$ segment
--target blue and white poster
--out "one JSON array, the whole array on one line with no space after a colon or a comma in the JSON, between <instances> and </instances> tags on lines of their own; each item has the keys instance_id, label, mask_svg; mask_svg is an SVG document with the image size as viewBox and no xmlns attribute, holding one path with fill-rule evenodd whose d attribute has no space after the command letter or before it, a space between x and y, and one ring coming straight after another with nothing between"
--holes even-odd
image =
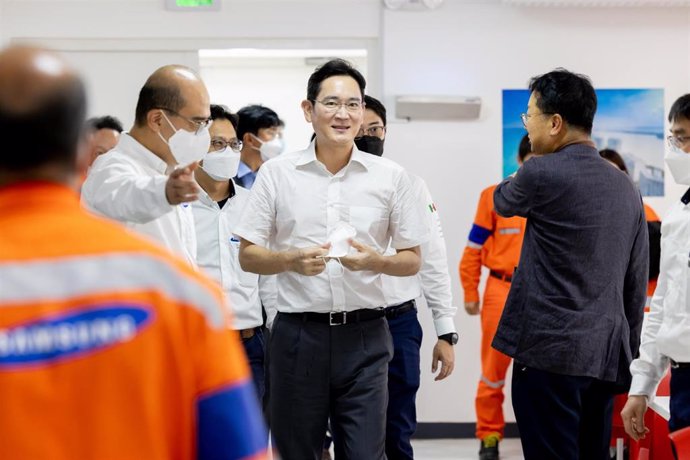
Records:
<instances>
[{"instance_id":1,"label":"blue and white poster","mask_svg":"<svg viewBox=\"0 0 690 460\"><path fill-rule=\"evenodd\" d=\"M664 94L662 89L599 89L595 91L598 99L598 106L594 121L592 136L599 150L607 148L617 151L623 158L631 176L640 189L643 196L664 196L664 125L665 113L663 103ZM526 112L530 92L525 89L519 90L503 90L503 176L508 176L517 170L517 153L520 140L527 133L520 119L520 113Z\"/></svg>"}]
</instances>

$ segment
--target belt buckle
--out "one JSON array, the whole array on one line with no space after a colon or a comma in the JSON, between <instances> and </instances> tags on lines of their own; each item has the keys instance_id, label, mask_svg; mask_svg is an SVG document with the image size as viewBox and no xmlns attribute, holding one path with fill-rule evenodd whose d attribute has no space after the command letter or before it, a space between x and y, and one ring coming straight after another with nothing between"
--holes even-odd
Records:
<instances>
[{"instance_id":1,"label":"belt buckle","mask_svg":"<svg viewBox=\"0 0 690 460\"><path fill-rule=\"evenodd\" d=\"M345 311L336 311L334 312L329 312L329 324L330 326L334 326L343 325L347 323L347 312ZM342 320L341 322L337 322L337 320L334 315L338 315L336 314L342 314Z\"/></svg>"}]
</instances>

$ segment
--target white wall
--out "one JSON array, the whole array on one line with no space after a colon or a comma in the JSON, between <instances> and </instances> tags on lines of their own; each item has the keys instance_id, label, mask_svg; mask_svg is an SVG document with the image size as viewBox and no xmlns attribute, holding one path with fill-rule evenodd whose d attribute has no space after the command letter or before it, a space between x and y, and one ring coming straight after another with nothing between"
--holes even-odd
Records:
<instances>
[{"instance_id":1,"label":"white wall","mask_svg":"<svg viewBox=\"0 0 690 460\"><path fill-rule=\"evenodd\" d=\"M113 114L124 121L126 127L132 124L138 92L148 75L161 65L176 63L198 68L198 49L254 48L271 49L364 49L377 62L381 60L377 40L380 25L379 4L374 0L296 0L225 0L219 12L175 12L163 10L163 0L0 0L3 13L0 17L0 43L36 43L62 51L87 78L90 101L89 115ZM378 92L381 79L378 65L369 70L370 88ZM238 106L231 101L225 101L231 107Z\"/></svg>"},{"instance_id":2,"label":"white wall","mask_svg":"<svg viewBox=\"0 0 690 460\"><path fill-rule=\"evenodd\" d=\"M439 10L423 12L386 11L383 16L382 42L384 99L391 105L394 95L415 94L438 94L479 96L484 100L480 120L454 123L400 122L389 126L385 154L425 178L434 197L443 222L456 302L462 306L462 296L456 268L473 219L480 189L501 180L502 130L501 90L505 88L526 88L529 78L560 66L589 75L597 88L646 87L664 87L667 109L676 97L688 91L688 12L684 9L550 9L506 7L488 2L447 2ZM456 371L447 382L433 382L429 371L432 340L425 340L423 354L423 383L418 399L420 421L474 421L473 398L479 373L479 321L477 317L468 317L461 309L456 318L462 340L456 350ZM670 198L649 199L652 206L663 213L683 189L666 185ZM433 330L428 319L424 324L425 335L433 338ZM508 393L506 407L511 406ZM507 416L513 420L509 407Z\"/></svg>"},{"instance_id":3,"label":"white wall","mask_svg":"<svg viewBox=\"0 0 690 460\"><path fill-rule=\"evenodd\" d=\"M131 123L136 96L145 76L158 65L172 61L194 65L195 50L203 48L257 47L262 48L368 48L370 93L389 103L396 94L439 94L481 96L484 101L480 120L460 123L403 122L390 124L385 153L427 180L443 219L456 304L463 305L456 267L468 233L480 189L501 179L501 89L525 87L530 77L561 66L590 75L596 87L664 87L667 109L677 96L687 91L690 80L689 18L687 9L548 9L505 7L492 0L448 0L440 9L430 12L381 11L379 0L226 0L220 13L176 13L162 11L163 0L0 0L0 40L4 43L15 41L36 41L66 51L89 78L93 113L112 112ZM445 382L433 382L429 370L434 334L428 312L422 312L425 335L422 370L423 381L418 400L420 421L474 421L473 397L479 372L479 320L467 317L461 309L456 320L461 334L455 374ZM667 186L667 198L648 200L662 214L683 189Z\"/></svg>"}]
</instances>

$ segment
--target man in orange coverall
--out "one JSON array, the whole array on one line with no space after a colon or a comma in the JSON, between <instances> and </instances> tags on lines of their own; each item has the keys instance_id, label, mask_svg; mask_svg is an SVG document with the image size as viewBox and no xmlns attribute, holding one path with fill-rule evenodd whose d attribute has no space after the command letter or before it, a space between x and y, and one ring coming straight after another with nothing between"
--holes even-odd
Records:
<instances>
[{"instance_id":1,"label":"man in orange coverall","mask_svg":"<svg viewBox=\"0 0 690 460\"><path fill-rule=\"evenodd\" d=\"M86 104L84 85L60 57L48 51L26 47L12 47L0 52L0 135L4 141L0 157L0 369L0 459L238 459L267 459L267 439L240 339L230 330L228 312L220 288L164 249L129 233L121 225L92 216L82 209L75 188L87 164L86 148L78 148Z\"/></svg>"},{"instance_id":2,"label":"man in orange coverall","mask_svg":"<svg viewBox=\"0 0 690 460\"><path fill-rule=\"evenodd\" d=\"M478 205L476 216L459 267L461 282L464 292L465 309L469 315L480 314L479 287L482 265L488 268L490 275L487 280L481 312L482 337L481 342L481 357L482 371L475 400L477 419L476 436L481 440L479 456L481 460L498 460L498 443L503 438L505 424L502 406L504 399L503 389L506 373L511 361L509 357L491 347L491 343L495 334L510 288L511 277L514 269L518 264L525 226L525 219L520 217L503 218L494 211L493 194L496 184L482 191ZM526 134L519 144L518 161L520 165L531 156L531 148Z\"/></svg>"}]
</instances>

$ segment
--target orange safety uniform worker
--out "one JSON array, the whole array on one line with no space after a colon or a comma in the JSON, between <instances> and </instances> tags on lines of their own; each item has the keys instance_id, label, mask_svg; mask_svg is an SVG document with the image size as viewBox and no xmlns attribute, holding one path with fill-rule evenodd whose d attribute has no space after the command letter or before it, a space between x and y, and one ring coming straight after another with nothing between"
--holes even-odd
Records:
<instances>
[{"instance_id":1,"label":"orange safety uniform worker","mask_svg":"<svg viewBox=\"0 0 690 460\"><path fill-rule=\"evenodd\" d=\"M482 266L487 267L489 272L481 308L481 364L482 372L478 385L475 403L477 419L476 436L483 441L480 454L484 458L498 458L497 444L504 436L505 421L502 406L504 399L503 389L506 375L511 359L491 346L510 289L513 272L518 263L526 224L526 219L519 217L503 218L494 211L493 195L496 185L492 185L481 192L476 214L466 247L459 265L460 278L464 293L465 307L469 314L476 314L479 310L479 288ZM520 165L531 155L529 141L525 135L521 142L518 158ZM487 445L493 452L487 451Z\"/></svg>"},{"instance_id":2,"label":"orange safety uniform worker","mask_svg":"<svg viewBox=\"0 0 690 460\"><path fill-rule=\"evenodd\" d=\"M526 222L525 218L517 217L505 218L497 215L494 209L493 196L496 184L482 191L468 244L464 251L459 268L465 303L479 302L479 294L478 290L482 266L488 267L490 275L487 280L481 310L481 325L482 329L481 352L482 373L479 383L475 402L477 415L477 424L476 435L480 440L492 433L499 433L502 439L505 424L502 407L504 398L503 391L507 369L511 361L509 357L491 347L491 343L495 334L510 288L513 271L518 264Z\"/></svg>"},{"instance_id":3,"label":"orange safety uniform worker","mask_svg":"<svg viewBox=\"0 0 690 460\"><path fill-rule=\"evenodd\" d=\"M78 195L65 187L44 183L0 187L0 386L1 428L0 458L80 459L176 459L209 458L264 458L267 440L240 340L230 331L220 289L166 252L124 231L120 226L88 215L80 207Z\"/></svg>"},{"instance_id":4,"label":"orange safety uniform worker","mask_svg":"<svg viewBox=\"0 0 690 460\"><path fill-rule=\"evenodd\" d=\"M660 233L661 219L656 213L648 204L644 203L644 208L646 220L648 224L648 231L650 239L650 278L648 283L647 300L645 306L645 311L649 311L650 303L656 288L659 270L660 246Z\"/></svg>"},{"instance_id":5,"label":"orange safety uniform worker","mask_svg":"<svg viewBox=\"0 0 690 460\"><path fill-rule=\"evenodd\" d=\"M60 57L47 51L23 47L13 47L0 53L0 134L7 143L0 154L0 389L0 459L42 459L177 460L217 458L254 460L267 458L267 438L239 338L229 328L229 312L219 287L161 247L137 237L118 224L92 216L81 207L77 193L70 186L78 176L76 150L86 104L84 87ZM32 136L37 140L30 150L18 148Z\"/></svg>"}]
</instances>

